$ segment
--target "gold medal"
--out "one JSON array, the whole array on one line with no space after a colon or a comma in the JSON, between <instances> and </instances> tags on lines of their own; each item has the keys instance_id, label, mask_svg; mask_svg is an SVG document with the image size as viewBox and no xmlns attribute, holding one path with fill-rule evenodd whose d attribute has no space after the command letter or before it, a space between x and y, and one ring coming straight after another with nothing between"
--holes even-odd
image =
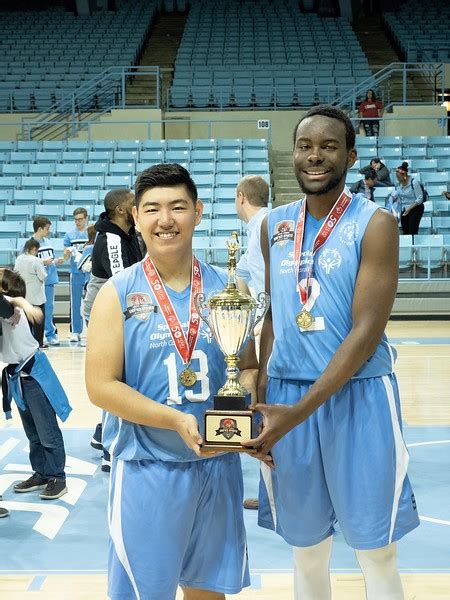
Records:
<instances>
[{"instance_id":1,"label":"gold medal","mask_svg":"<svg viewBox=\"0 0 450 600\"><path fill-rule=\"evenodd\" d=\"M191 369L189 368L185 368L180 374L179 379L181 384L186 387L191 387L196 383L197 379L196 373Z\"/></svg>"},{"instance_id":2,"label":"gold medal","mask_svg":"<svg viewBox=\"0 0 450 600\"><path fill-rule=\"evenodd\" d=\"M300 329L308 329L312 325L314 321L314 317L313 316L309 311L303 310L301 312L297 314L296 319L297 324Z\"/></svg>"}]
</instances>

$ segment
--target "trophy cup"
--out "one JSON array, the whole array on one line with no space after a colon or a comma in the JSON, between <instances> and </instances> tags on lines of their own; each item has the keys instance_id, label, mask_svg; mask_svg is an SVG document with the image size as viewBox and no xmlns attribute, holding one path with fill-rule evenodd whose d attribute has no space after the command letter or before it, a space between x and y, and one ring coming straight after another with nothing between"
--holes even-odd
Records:
<instances>
[{"instance_id":1,"label":"trophy cup","mask_svg":"<svg viewBox=\"0 0 450 600\"><path fill-rule=\"evenodd\" d=\"M204 420L204 439L203 448L233 451L250 451L240 444L241 440L251 438L257 435L254 414L249 407L251 394L238 382L239 371L238 367L239 355L251 336L255 327L263 318L269 306L269 295L262 291L258 296L258 301L236 289L236 254L239 248L237 233L233 233L227 242L228 254L228 282L224 290L207 299L203 293L197 294L194 300L197 311L201 317L208 325L221 350L225 356L227 380L214 397L214 409L205 411ZM258 317L256 311L261 311Z\"/></svg>"}]
</instances>

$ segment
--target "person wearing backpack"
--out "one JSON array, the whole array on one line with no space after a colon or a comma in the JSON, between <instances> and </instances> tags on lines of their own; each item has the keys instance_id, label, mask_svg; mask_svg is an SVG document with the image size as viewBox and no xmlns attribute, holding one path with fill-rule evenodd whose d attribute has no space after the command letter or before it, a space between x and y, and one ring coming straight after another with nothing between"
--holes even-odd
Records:
<instances>
[{"instance_id":1,"label":"person wearing backpack","mask_svg":"<svg viewBox=\"0 0 450 600\"><path fill-rule=\"evenodd\" d=\"M420 223L424 210L424 202L427 198L427 194L422 184L419 180L408 175L408 162L403 162L400 166L396 168L396 176L398 181L391 195L391 200L396 206L401 215L401 225L403 234L408 235L417 235Z\"/></svg>"}]
</instances>

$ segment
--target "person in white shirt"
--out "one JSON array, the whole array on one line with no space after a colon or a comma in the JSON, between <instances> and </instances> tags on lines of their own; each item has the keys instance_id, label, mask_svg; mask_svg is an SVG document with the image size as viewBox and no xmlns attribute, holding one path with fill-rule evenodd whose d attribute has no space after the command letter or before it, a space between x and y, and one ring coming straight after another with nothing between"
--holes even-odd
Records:
<instances>
[{"instance_id":1,"label":"person in white shirt","mask_svg":"<svg viewBox=\"0 0 450 600\"><path fill-rule=\"evenodd\" d=\"M66 420L71 410L67 397L46 355L39 350L37 341L32 337L27 319L21 318L15 323L9 319L1 318L2 331L0 350L0 360L8 364L2 374L3 401L6 418L11 418L11 400L15 401L30 447L29 457L33 473L29 478L14 485L14 493L24 493L41 490L40 497L44 500L51 500L59 498L67 492L65 469L65 451L63 437L57 419ZM0 269L0 287L7 300L25 295L25 283L20 274L9 269Z\"/></svg>"},{"instance_id":2,"label":"person in white shirt","mask_svg":"<svg viewBox=\"0 0 450 600\"><path fill-rule=\"evenodd\" d=\"M44 315L44 321L33 325L33 334L38 342L41 349L49 348L44 342L45 316L45 304L46 300L45 289L45 280L47 276L47 272L42 261L37 256L40 244L36 239L32 238L24 244L24 253L19 255L16 260L14 269L20 274L24 281L26 286L26 300L41 309Z\"/></svg>"},{"instance_id":3,"label":"person in white shirt","mask_svg":"<svg viewBox=\"0 0 450 600\"><path fill-rule=\"evenodd\" d=\"M265 291L265 272L264 259L261 251L260 238L261 223L268 212L269 194L269 185L263 177L254 175L248 175L241 179L236 189L236 197L235 201L237 216L246 223L247 235L247 249L242 255L236 267L236 272L240 281L240 289L257 297L259 293ZM244 507L250 509L258 509L258 498L245 498ZM255 344L257 353L259 356L259 341L261 328L255 329Z\"/></svg>"}]
</instances>

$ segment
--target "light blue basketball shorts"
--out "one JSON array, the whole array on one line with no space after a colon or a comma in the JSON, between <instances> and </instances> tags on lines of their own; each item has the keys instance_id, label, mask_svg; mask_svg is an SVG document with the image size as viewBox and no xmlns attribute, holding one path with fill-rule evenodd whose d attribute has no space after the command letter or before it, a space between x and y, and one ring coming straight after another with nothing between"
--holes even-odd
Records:
<instances>
[{"instance_id":1,"label":"light blue basketball shorts","mask_svg":"<svg viewBox=\"0 0 450 600\"><path fill-rule=\"evenodd\" d=\"M291 545L303 547L317 544L333 534L336 521L347 543L355 549L370 549L382 547L401 538L419 524L415 500L407 474L409 455L402 436L399 395L395 375L352 380L315 411L307 420L292 430L273 447L272 452L275 464L275 470L261 465L259 525L274 530ZM268 403L292 405L300 400L312 383L274 379L269 379L266 398Z\"/></svg>"},{"instance_id":2,"label":"light blue basketball shorts","mask_svg":"<svg viewBox=\"0 0 450 600\"><path fill-rule=\"evenodd\" d=\"M112 462L108 513L110 534L110 544L108 574L108 593L111 600L175 600L177 585L233 594L237 593L244 587L250 585L247 560L247 549L242 507L243 485L240 458L235 454L229 453L218 457L190 462L136 461L124 461L113 458Z\"/></svg>"}]
</instances>

